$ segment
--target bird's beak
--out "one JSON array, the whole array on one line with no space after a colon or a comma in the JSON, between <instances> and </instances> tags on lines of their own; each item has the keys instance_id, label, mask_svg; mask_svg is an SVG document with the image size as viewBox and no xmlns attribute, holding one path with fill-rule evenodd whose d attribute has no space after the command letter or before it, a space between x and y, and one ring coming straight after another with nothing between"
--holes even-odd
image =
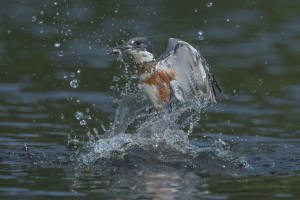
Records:
<instances>
[{"instance_id":1,"label":"bird's beak","mask_svg":"<svg viewBox=\"0 0 300 200\"><path fill-rule=\"evenodd\" d=\"M121 55L120 54L129 52L132 48L134 46L127 44L123 44L125 45L121 45L110 49L108 51L109 54L117 54Z\"/></svg>"}]
</instances>

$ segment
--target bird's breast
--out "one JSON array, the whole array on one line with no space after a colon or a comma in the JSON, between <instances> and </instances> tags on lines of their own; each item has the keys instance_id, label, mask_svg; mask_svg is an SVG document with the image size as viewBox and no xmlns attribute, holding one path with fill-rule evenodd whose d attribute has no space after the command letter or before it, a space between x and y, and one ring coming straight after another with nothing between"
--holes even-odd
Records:
<instances>
[{"instance_id":1,"label":"bird's breast","mask_svg":"<svg viewBox=\"0 0 300 200\"><path fill-rule=\"evenodd\" d=\"M148 70L148 72L140 73L140 78L141 82L151 85L165 84L170 85L170 83L171 81L176 79L176 75L174 71L171 69L166 69L164 70L153 70L149 72Z\"/></svg>"},{"instance_id":2,"label":"bird's breast","mask_svg":"<svg viewBox=\"0 0 300 200\"><path fill-rule=\"evenodd\" d=\"M148 72L140 74L140 78L143 85L147 88L146 91L149 97L155 105L156 104L161 106L166 103L170 100L170 82L176 78L176 74L168 69L167 70L163 70L155 71L148 73Z\"/></svg>"}]
</instances>

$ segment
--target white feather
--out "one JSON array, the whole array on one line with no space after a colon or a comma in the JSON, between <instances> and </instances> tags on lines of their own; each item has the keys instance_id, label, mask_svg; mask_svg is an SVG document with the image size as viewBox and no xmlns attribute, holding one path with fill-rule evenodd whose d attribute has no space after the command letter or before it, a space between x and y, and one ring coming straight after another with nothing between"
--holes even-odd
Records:
<instances>
[{"instance_id":1,"label":"white feather","mask_svg":"<svg viewBox=\"0 0 300 200\"><path fill-rule=\"evenodd\" d=\"M142 63L154 61L155 59L152 53L151 53L147 51L131 51L130 53L133 55L135 63L139 64Z\"/></svg>"}]
</instances>

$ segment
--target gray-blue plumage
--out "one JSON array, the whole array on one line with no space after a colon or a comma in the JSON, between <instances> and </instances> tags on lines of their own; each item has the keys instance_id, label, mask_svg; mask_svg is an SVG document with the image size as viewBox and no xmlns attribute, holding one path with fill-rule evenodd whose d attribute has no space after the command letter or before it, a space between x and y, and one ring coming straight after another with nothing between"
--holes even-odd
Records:
<instances>
[{"instance_id":1,"label":"gray-blue plumage","mask_svg":"<svg viewBox=\"0 0 300 200\"><path fill-rule=\"evenodd\" d=\"M164 53L161 57L157 64L157 69L163 69L167 67L173 69L175 72L177 77L173 82L171 86L174 92L177 99L181 99L186 100L200 95L206 97L212 101L212 102L216 102L216 95L215 88L217 88L221 93L222 91L214 77L210 72L208 65L198 50L197 50L192 46L188 43L176 38L170 38L168 44L167 48Z\"/></svg>"},{"instance_id":2,"label":"gray-blue plumage","mask_svg":"<svg viewBox=\"0 0 300 200\"><path fill-rule=\"evenodd\" d=\"M210 72L209 67L200 53L200 52L188 43L176 38L170 38L166 49L163 55L157 60L154 58L152 45L149 38L141 37L137 37L131 39L121 46L112 49L110 53L115 53L120 54L125 53L130 54L134 57L135 61L138 65L140 78L141 82L144 84L146 92L156 108L160 108L167 102L159 102L163 92L167 92L174 95L178 101L183 102L196 97L204 97L208 99L212 102L216 102L216 95L215 88L217 88L221 93L222 91L214 77ZM167 91L162 91L167 87ZM165 74L158 74L162 72Z\"/></svg>"}]
</instances>

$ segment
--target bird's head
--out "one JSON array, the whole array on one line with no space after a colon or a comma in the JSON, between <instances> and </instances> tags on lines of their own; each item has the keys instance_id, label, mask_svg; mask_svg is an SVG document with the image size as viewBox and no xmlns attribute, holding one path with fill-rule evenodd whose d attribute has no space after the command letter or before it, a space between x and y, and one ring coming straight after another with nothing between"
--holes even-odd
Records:
<instances>
[{"instance_id":1,"label":"bird's head","mask_svg":"<svg viewBox=\"0 0 300 200\"><path fill-rule=\"evenodd\" d=\"M113 48L108 52L111 54L118 54L120 55L125 54L129 54L133 56L136 63L141 63L150 62L155 60L153 54L153 47L149 38L143 37L136 37L129 40L125 43L122 45Z\"/></svg>"}]
</instances>

